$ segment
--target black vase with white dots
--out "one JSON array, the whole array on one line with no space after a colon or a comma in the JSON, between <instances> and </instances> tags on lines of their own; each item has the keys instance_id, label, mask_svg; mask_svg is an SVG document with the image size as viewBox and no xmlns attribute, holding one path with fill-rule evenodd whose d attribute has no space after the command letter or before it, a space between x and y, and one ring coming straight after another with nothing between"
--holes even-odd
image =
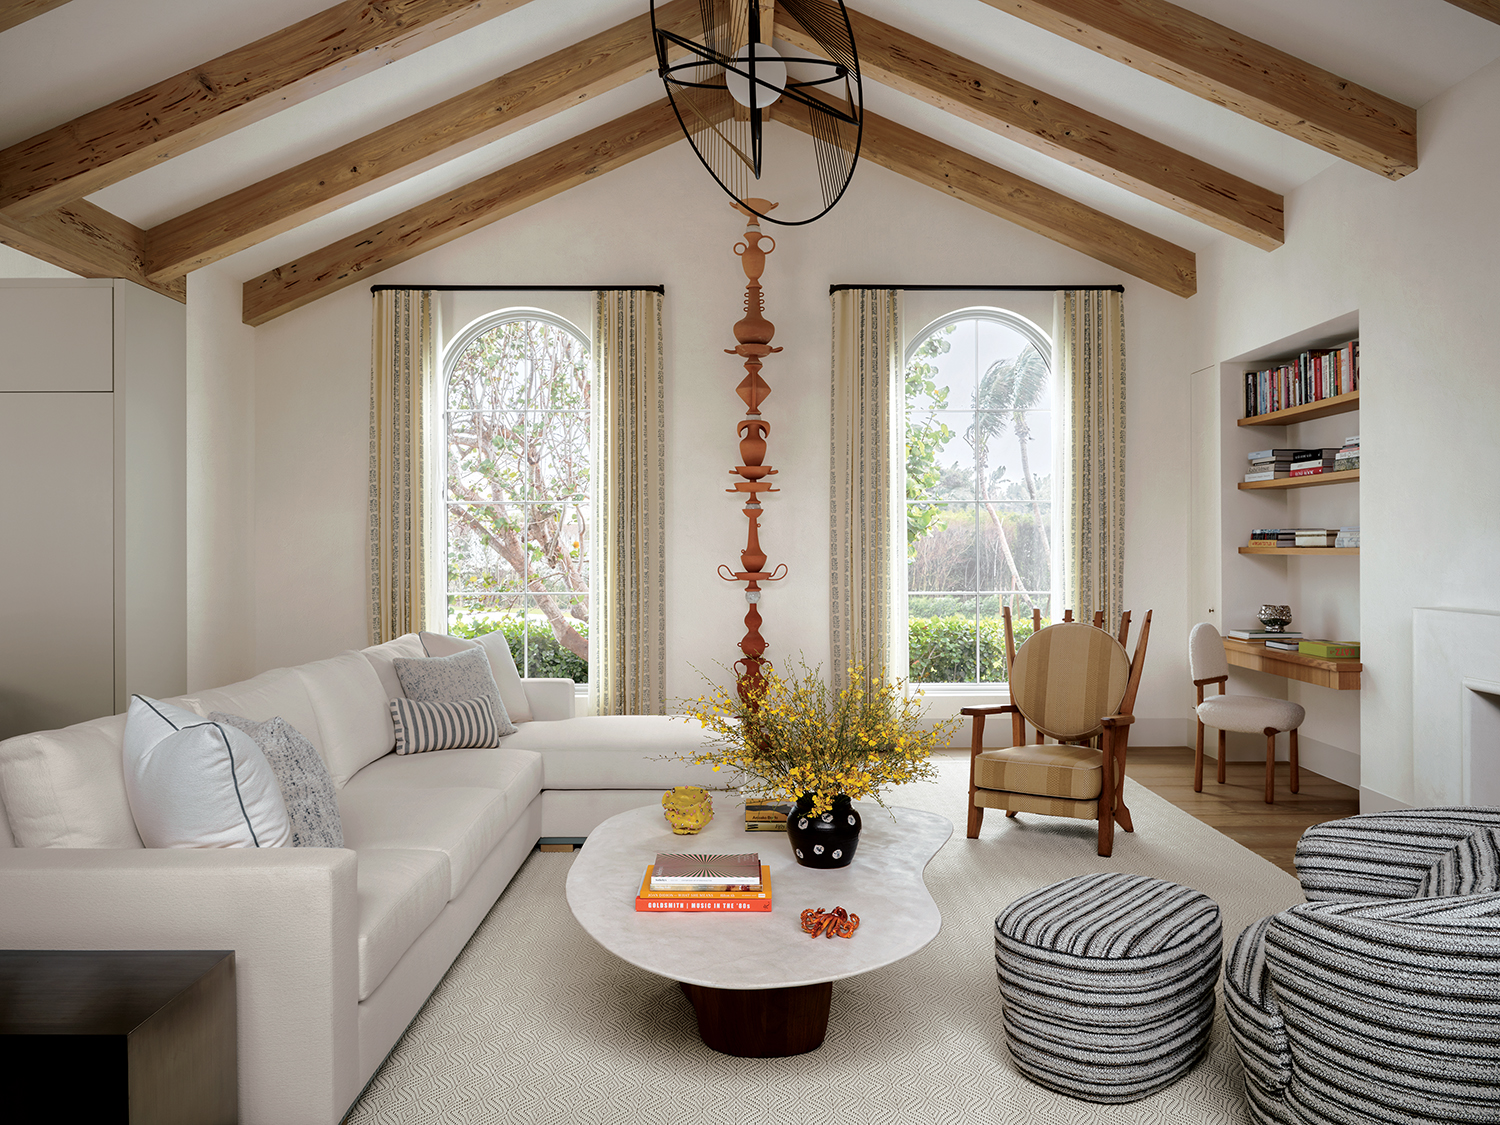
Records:
<instances>
[{"instance_id":1,"label":"black vase with white dots","mask_svg":"<svg viewBox=\"0 0 1500 1125\"><path fill-rule=\"evenodd\" d=\"M788 837L799 865L816 868L840 868L848 865L854 857L861 828L861 819L847 795L841 794L835 797L832 810L816 816L812 815L813 800L811 794L803 794L788 817L787 826Z\"/></svg>"}]
</instances>

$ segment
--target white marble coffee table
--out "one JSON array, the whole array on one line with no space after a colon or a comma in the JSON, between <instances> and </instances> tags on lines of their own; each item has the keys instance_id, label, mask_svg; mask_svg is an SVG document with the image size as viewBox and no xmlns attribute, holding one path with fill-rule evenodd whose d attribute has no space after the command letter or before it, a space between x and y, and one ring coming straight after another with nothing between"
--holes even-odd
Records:
<instances>
[{"instance_id":1,"label":"white marble coffee table","mask_svg":"<svg viewBox=\"0 0 1500 1125\"><path fill-rule=\"evenodd\" d=\"M617 814L594 829L574 861L565 886L569 906L582 927L604 947L627 962L680 983L695 1007L704 1043L719 1051L748 1058L799 1054L819 1047L826 1033L833 982L891 964L924 948L939 932L942 918L922 878L926 865L953 833L949 819L920 810L893 808L896 820L874 803L858 803L863 825L855 859L846 869L820 870L798 866L784 834L744 832L741 805L719 796L716 818L697 836L674 836L658 805ZM645 868L659 851L721 853L757 852L772 874L773 911L753 914L646 914L633 909ZM811 907L830 910L839 905L860 916L861 925L852 938L812 939L800 929L800 912Z\"/></svg>"}]
</instances>

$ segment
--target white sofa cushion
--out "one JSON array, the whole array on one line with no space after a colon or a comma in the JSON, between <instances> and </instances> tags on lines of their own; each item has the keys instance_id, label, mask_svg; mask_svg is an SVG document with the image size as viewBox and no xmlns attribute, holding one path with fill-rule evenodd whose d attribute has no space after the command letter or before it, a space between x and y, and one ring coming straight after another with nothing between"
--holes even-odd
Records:
<instances>
[{"instance_id":1,"label":"white sofa cushion","mask_svg":"<svg viewBox=\"0 0 1500 1125\"><path fill-rule=\"evenodd\" d=\"M496 630L472 640L424 631L418 636L426 655L433 657L447 656L471 647L481 648L486 654L511 723L517 724L532 721L534 715L507 640L501 631Z\"/></svg>"},{"instance_id":2,"label":"white sofa cushion","mask_svg":"<svg viewBox=\"0 0 1500 1125\"><path fill-rule=\"evenodd\" d=\"M364 1001L383 981L409 947L441 913L449 898L450 876L447 855L439 850L366 848L358 853L357 891L359 916L359 1000Z\"/></svg>"},{"instance_id":3,"label":"white sofa cushion","mask_svg":"<svg viewBox=\"0 0 1500 1125\"><path fill-rule=\"evenodd\" d=\"M188 705L204 717L213 710L241 716L259 722L280 716L311 742L327 762L323 738L313 706L298 670L294 668L277 668L234 684L197 693L189 699Z\"/></svg>"},{"instance_id":4,"label":"white sofa cushion","mask_svg":"<svg viewBox=\"0 0 1500 1125\"><path fill-rule=\"evenodd\" d=\"M17 847L88 848L143 848L126 796L121 748L126 717L117 715L82 723L60 730L31 733L0 742L0 797L4 802L11 831Z\"/></svg>"},{"instance_id":5,"label":"white sofa cushion","mask_svg":"<svg viewBox=\"0 0 1500 1125\"><path fill-rule=\"evenodd\" d=\"M440 852L447 856L450 876L448 898L456 897L520 814L509 815L505 791L485 788L390 788L362 785L358 776L338 794L346 846L362 853L367 848L419 849Z\"/></svg>"},{"instance_id":6,"label":"white sofa cushion","mask_svg":"<svg viewBox=\"0 0 1500 1125\"><path fill-rule=\"evenodd\" d=\"M394 744L394 734L386 704L387 698L378 675L362 653L351 650L335 657L299 666L293 670L300 678L312 707L322 738L318 748L337 787L341 787L364 766L387 753Z\"/></svg>"},{"instance_id":7,"label":"white sofa cushion","mask_svg":"<svg viewBox=\"0 0 1500 1125\"><path fill-rule=\"evenodd\" d=\"M426 655L418 635L414 633L404 635L376 646L368 647L360 651L376 672L388 699L405 697L393 664L395 658L419 658Z\"/></svg>"},{"instance_id":8,"label":"white sofa cushion","mask_svg":"<svg viewBox=\"0 0 1500 1125\"><path fill-rule=\"evenodd\" d=\"M543 787L550 789L664 789L679 785L725 785L729 779L713 772L712 766L696 766L679 760L656 760L665 756L695 753L703 744L704 733L697 721L675 716L581 716L556 722L536 721L522 725L515 734L501 740L502 748L535 751L543 758Z\"/></svg>"},{"instance_id":9,"label":"white sofa cushion","mask_svg":"<svg viewBox=\"0 0 1500 1125\"><path fill-rule=\"evenodd\" d=\"M151 848L289 847L293 835L277 779L259 746L246 732L230 724L206 720L190 711L136 695L131 698L123 735L123 773L128 800L142 843Z\"/></svg>"},{"instance_id":10,"label":"white sofa cushion","mask_svg":"<svg viewBox=\"0 0 1500 1125\"><path fill-rule=\"evenodd\" d=\"M478 787L505 791L513 810L520 812L542 791L542 760L540 754L498 747L457 749L415 758L390 754L366 767L358 776L358 785L365 788L398 788L404 790L424 788Z\"/></svg>"}]
</instances>

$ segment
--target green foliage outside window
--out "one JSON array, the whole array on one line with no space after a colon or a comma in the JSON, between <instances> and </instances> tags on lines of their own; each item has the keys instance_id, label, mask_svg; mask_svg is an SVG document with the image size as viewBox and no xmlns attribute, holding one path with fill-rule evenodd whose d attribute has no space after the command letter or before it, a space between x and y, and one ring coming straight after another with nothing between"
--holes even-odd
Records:
<instances>
[{"instance_id":1,"label":"green foliage outside window","mask_svg":"<svg viewBox=\"0 0 1500 1125\"><path fill-rule=\"evenodd\" d=\"M495 631L502 631L518 668L526 668L529 649L529 676L534 677L561 677L571 679L576 683L588 683L588 663L560 643L547 623L512 615L475 614L467 616L458 611L449 621L450 635L473 639ZM577 627L586 643L588 625L581 622Z\"/></svg>"}]
</instances>

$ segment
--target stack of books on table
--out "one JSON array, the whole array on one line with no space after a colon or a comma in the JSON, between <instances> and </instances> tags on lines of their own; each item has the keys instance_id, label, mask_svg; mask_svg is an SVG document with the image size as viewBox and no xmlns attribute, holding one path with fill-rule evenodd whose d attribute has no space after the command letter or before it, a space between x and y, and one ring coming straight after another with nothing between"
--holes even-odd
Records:
<instances>
[{"instance_id":1,"label":"stack of books on table","mask_svg":"<svg viewBox=\"0 0 1500 1125\"><path fill-rule=\"evenodd\" d=\"M1267 648L1281 651L1294 652L1299 652L1300 641L1294 637L1288 639L1285 634L1279 636L1266 638L1265 643Z\"/></svg>"},{"instance_id":2,"label":"stack of books on table","mask_svg":"<svg viewBox=\"0 0 1500 1125\"><path fill-rule=\"evenodd\" d=\"M767 802L747 802L745 809L745 831L786 831L787 818L793 807L791 803Z\"/></svg>"},{"instance_id":3,"label":"stack of books on table","mask_svg":"<svg viewBox=\"0 0 1500 1125\"><path fill-rule=\"evenodd\" d=\"M1331 446L1330 448L1305 449L1298 450L1291 459L1289 475L1293 478L1319 474L1332 471L1339 449Z\"/></svg>"},{"instance_id":4,"label":"stack of books on table","mask_svg":"<svg viewBox=\"0 0 1500 1125\"><path fill-rule=\"evenodd\" d=\"M1360 439L1358 434L1346 438L1343 446L1336 453L1333 470L1339 472L1360 469Z\"/></svg>"},{"instance_id":5,"label":"stack of books on table","mask_svg":"<svg viewBox=\"0 0 1500 1125\"><path fill-rule=\"evenodd\" d=\"M1229 631L1228 636L1235 639L1250 641L1267 641L1271 639L1299 639L1303 636L1300 632L1288 630L1279 632L1273 632L1263 629L1238 629Z\"/></svg>"},{"instance_id":6,"label":"stack of books on table","mask_svg":"<svg viewBox=\"0 0 1500 1125\"><path fill-rule=\"evenodd\" d=\"M1301 654L1329 660L1360 660L1360 643L1355 641L1303 640L1299 642L1298 650Z\"/></svg>"},{"instance_id":7,"label":"stack of books on table","mask_svg":"<svg viewBox=\"0 0 1500 1125\"><path fill-rule=\"evenodd\" d=\"M636 900L636 911L643 912L768 912L772 909L771 883L768 866L761 864L757 853L728 854L684 853L658 853L655 863L647 867Z\"/></svg>"},{"instance_id":8,"label":"stack of books on table","mask_svg":"<svg viewBox=\"0 0 1500 1125\"><path fill-rule=\"evenodd\" d=\"M1346 548L1360 548L1360 525L1355 525L1339 527L1334 546Z\"/></svg>"}]
</instances>

